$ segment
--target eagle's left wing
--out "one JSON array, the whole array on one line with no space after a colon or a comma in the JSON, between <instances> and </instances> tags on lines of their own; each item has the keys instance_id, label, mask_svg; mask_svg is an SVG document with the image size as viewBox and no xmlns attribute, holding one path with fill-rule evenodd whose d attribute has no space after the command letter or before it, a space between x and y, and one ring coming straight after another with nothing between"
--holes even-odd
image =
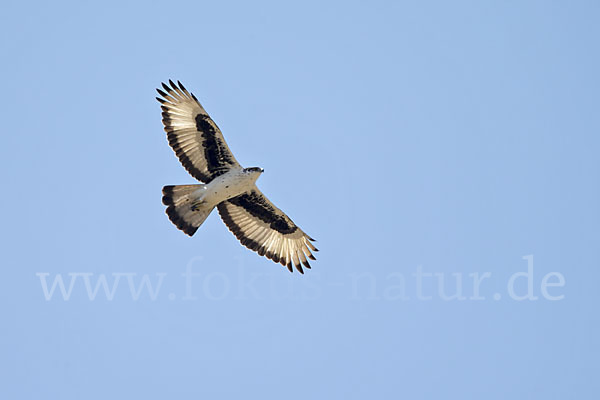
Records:
<instances>
[{"instance_id":1,"label":"eagle's left wing","mask_svg":"<svg viewBox=\"0 0 600 400\"><path fill-rule=\"evenodd\" d=\"M178 80L177 84L169 80L170 85L162 84L164 90L156 89L162 97L155 98L161 103L163 127L167 133L168 142L187 171L195 178L204 183L208 183L217 176L224 174L232 168L239 168L240 166L228 147L220 130L201 105L193 94L188 91Z\"/></svg>"},{"instance_id":2,"label":"eagle's left wing","mask_svg":"<svg viewBox=\"0 0 600 400\"><path fill-rule=\"evenodd\" d=\"M307 259L316 260L310 250L318 251L312 243L313 239L305 233L284 213L274 205L256 187L251 191L222 202L217 207L220 215L225 223L243 245L270 259L287 267L292 272L292 262L297 270L303 274L302 264L310 269Z\"/></svg>"}]
</instances>

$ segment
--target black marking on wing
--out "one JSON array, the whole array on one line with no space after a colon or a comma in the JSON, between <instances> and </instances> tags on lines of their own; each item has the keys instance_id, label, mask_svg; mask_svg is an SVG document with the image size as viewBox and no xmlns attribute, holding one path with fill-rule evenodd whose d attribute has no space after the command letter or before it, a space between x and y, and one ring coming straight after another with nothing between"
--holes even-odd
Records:
<instances>
[{"instance_id":1,"label":"black marking on wing","mask_svg":"<svg viewBox=\"0 0 600 400\"><path fill-rule=\"evenodd\" d=\"M167 137L169 144L175 152L180 161L186 170L195 178L202 182L207 183L212 180L212 176L207 175L201 170L196 167L181 147L180 143L178 142L176 133L172 131L172 127L168 123L168 119L163 112L163 121L168 133L167 132Z\"/></svg>"},{"instance_id":2,"label":"black marking on wing","mask_svg":"<svg viewBox=\"0 0 600 400\"><path fill-rule=\"evenodd\" d=\"M266 223L273 229L283 234L290 234L295 232L298 228L290 219L285 217L285 215L278 214L274 208L269 204L265 198L254 191L243 194L228 200L231 203L245 209L248 213Z\"/></svg>"},{"instance_id":3,"label":"black marking on wing","mask_svg":"<svg viewBox=\"0 0 600 400\"><path fill-rule=\"evenodd\" d=\"M198 169L190 159L182 148L178 140L177 132L171 124L171 119L169 115L169 108L163 105L161 108L163 110L162 115L162 121L166 131L168 142L184 167L193 177L205 183L211 182L212 177L205 174L202 170ZM156 89L161 95L166 96L160 89ZM160 100L162 99L158 98L156 99Z\"/></svg>"},{"instance_id":4,"label":"black marking on wing","mask_svg":"<svg viewBox=\"0 0 600 400\"><path fill-rule=\"evenodd\" d=\"M228 211L226 206L223 202L217 205L218 211L226 225L228 226L241 243L245 246L250 249L258 252L261 247L259 243L248 238L244 234L240 227L236 224L231 216Z\"/></svg>"},{"instance_id":5,"label":"black marking on wing","mask_svg":"<svg viewBox=\"0 0 600 400\"><path fill-rule=\"evenodd\" d=\"M293 272L292 264L290 260L286 265L282 258L277 254L266 251L263 245L245 236L245 235L241 228L235 223L228 210L224 201L216 206L217 207L219 214L226 225L240 242L243 245L251 250L256 251L259 255L264 256L273 261L281 264L287 267L290 272ZM303 273L300 267L299 271Z\"/></svg>"},{"instance_id":6,"label":"black marking on wing","mask_svg":"<svg viewBox=\"0 0 600 400\"><path fill-rule=\"evenodd\" d=\"M204 155L207 162L207 167L211 175L211 179L227 172L231 165L235 165L235 162L232 158L230 153L224 145L222 141L217 137L215 127L210 123L210 119L207 115L199 114L195 116L196 128L200 132L203 139L203 143Z\"/></svg>"}]
</instances>

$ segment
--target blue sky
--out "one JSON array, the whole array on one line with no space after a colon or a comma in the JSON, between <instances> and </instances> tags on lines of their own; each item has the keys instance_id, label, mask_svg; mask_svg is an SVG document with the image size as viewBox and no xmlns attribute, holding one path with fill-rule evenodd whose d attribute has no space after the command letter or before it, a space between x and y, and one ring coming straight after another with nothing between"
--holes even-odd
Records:
<instances>
[{"instance_id":1,"label":"blue sky","mask_svg":"<svg viewBox=\"0 0 600 400\"><path fill-rule=\"evenodd\" d=\"M0 308L4 322L0 350L1 398L224 398L590 399L598 397L598 321L600 161L598 3L590 1L459 2L349 2L244 2L6 3L0 21L2 54L4 143L1 147L3 275L0 281ZM242 247L215 214L190 239L169 223L160 200L162 185L193 183L166 142L154 89L168 78L179 79L203 102L242 165L264 167L258 186L318 243L318 259L304 276L294 274Z\"/></svg>"}]
</instances>

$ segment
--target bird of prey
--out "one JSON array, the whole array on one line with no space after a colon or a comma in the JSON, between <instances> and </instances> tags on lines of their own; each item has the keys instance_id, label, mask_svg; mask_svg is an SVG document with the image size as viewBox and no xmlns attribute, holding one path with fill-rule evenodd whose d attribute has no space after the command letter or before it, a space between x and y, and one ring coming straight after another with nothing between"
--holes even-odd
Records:
<instances>
[{"instance_id":1,"label":"bird of prey","mask_svg":"<svg viewBox=\"0 0 600 400\"><path fill-rule=\"evenodd\" d=\"M316 260L311 251L318 251L312 243L313 239L298 227L289 217L267 199L254 183L264 170L258 167L245 168L240 165L228 147L220 130L193 94L180 83L169 80L169 85L162 83L163 90L157 89L161 97L155 98L161 103L162 119L169 144L186 170L202 184L164 186L162 202L167 206L166 213L173 224L188 235L193 235L215 207L226 225L242 244L257 253L285 266L292 272L292 265L302 274L304 267L311 268L307 259Z\"/></svg>"}]
</instances>

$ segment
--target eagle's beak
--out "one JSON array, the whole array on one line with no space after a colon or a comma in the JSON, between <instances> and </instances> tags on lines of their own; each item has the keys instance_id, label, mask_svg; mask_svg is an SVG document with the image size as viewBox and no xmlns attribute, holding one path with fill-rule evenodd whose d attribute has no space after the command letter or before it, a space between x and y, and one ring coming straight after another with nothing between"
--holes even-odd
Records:
<instances>
[{"instance_id":1,"label":"eagle's beak","mask_svg":"<svg viewBox=\"0 0 600 400\"><path fill-rule=\"evenodd\" d=\"M261 167L261 173L265 172L264 171L263 167L262 169Z\"/></svg>"}]
</instances>

